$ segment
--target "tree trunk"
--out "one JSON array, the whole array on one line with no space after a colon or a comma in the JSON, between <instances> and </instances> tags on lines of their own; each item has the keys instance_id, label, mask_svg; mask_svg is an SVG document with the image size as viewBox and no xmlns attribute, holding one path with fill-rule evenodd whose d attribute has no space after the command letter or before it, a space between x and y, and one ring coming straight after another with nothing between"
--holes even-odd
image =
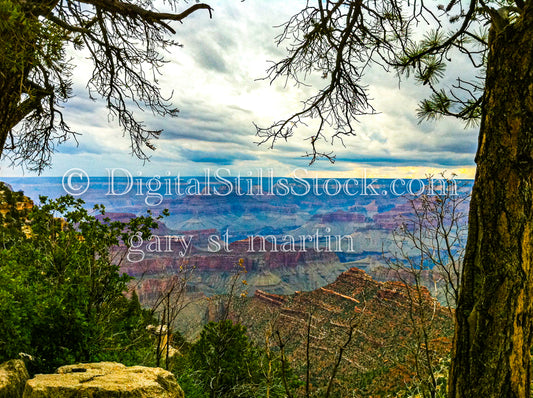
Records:
<instances>
[{"instance_id":1,"label":"tree trunk","mask_svg":"<svg viewBox=\"0 0 533 398\"><path fill-rule=\"evenodd\" d=\"M22 94L28 92L26 79L35 60L35 48L37 44L37 32L36 27L39 23L35 17L24 11L21 2L5 2L1 17L4 23L0 26L0 159L5 148L11 146L9 134L12 130L23 118L28 112L22 104L24 99Z\"/></svg>"},{"instance_id":2,"label":"tree trunk","mask_svg":"<svg viewBox=\"0 0 533 398\"><path fill-rule=\"evenodd\" d=\"M20 82L22 77L21 74L15 74L0 68L0 150L0 159L2 156L3 151L8 143L8 135L12 128L17 123L16 116L18 104L20 101Z\"/></svg>"},{"instance_id":3,"label":"tree trunk","mask_svg":"<svg viewBox=\"0 0 533 398\"><path fill-rule=\"evenodd\" d=\"M469 232L463 268L463 274L456 315L456 328L449 382L449 398L530 398L530 349L532 341L533 273L533 192L533 7L529 1L522 18L498 33L491 30L484 102L478 152L476 158L477 168L469 216Z\"/></svg>"}]
</instances>

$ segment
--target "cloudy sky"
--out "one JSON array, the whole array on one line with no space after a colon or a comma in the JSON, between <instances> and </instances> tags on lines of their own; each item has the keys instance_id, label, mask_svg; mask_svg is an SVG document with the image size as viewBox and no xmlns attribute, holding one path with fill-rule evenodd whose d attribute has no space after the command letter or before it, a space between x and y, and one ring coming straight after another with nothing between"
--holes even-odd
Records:
<instances>
[{"instance_id":1,"label":"cloudy sky","mask_svg":"<svg viewBox=\"0 0 533 398\"><path fill-rule=\"evenodd\" d=\"M323 145L323 151L335 150L338 159L334 165L323 159L308 167L309 160L303 157L310 144L303 139L310 134L302 128L289 142L280 142L274 149L256 145L254 122L264 126L300 109L300 101L305 100L313 88L284 87L282 83L272 85L260 78L265 76L270 61L281 59L284 49L275 47L275 37L281 30L274 27L284 22L306 2L291 0L224 0L210 2L214 9L213 19L209 19L207 13L199 12L186 19L183 24L173 24L177 32L175 37L184 47L172 49L160 80L166 94L173 92L173 101L180 110L179 118L158 118L147 112L142 116L150 127L165 129L149 163L145 163L130 155L129 142L114 121L110 120L102 103L90 101L86 93L85 86L90 67L80 54L75 54L78 66L74 74L75 96L66 107L65 113L71 126L82 135L77 145L73 140L60 146L54 157L53 164L43 175L61 176L72 167L84 168L90 176L107 175L106 168L125 168L135 175L202 175L206 169L227 168L234 174L252 172L258 169L272 169L277 176L287 175L297 168L307 169L310 174L359 177L364 169L368 175L390 177L419 176L442 170L452 170L465 179L473 176L477 134L475 130L464 130L462 123L449 119L419 124L416 115L417 102L428 92L408 81L402 82L400 90L396 77L379 71L372 71L365 77L374 106L381 114L360 118L356 136L345 140L346 147ZM35 175L2 161L0 168L1 176Z\"/></svg>"}]
</instances>

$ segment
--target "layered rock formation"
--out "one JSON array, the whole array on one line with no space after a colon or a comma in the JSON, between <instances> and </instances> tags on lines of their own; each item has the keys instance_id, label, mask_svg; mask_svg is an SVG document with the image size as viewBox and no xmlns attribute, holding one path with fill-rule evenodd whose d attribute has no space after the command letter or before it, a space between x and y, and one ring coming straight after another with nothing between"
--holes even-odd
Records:
<instances>
[{"instance_id":1,"label":"layered rock formation","mask_svg":"<svg viewBox=\"0 0 533 398\"><path fill-rule=\"evenodd\" d=\"M297 247L295 251L283 252L279 246L266 239L254 237L230 243L227 250L221 250L217 252L210 252L191 247L187 256L183 257L179 256L176 251L155 253L138 263L125 262L121 267L122 271L138 278L133 282L142 304L149 305L156 300L159 295L164 294L166 288L176 278L187 277L188 292L196 293L200 292L207 295L227 293L232 277L240 271L238 265L242 258L242 264L246 271L246 277L250 292L260 289L266 289L279 293L290 293L296 290L309 290L330 282L341 272L347 269L339 260L335 252L319 251L309 248L304 251ZM187 270L193 270L189 274Z\"/></svg>"},{"instance_id":2,"label":"layered rock formation","mask_svg":"<svg viewBox=\"0 0 533 398\"><path fill-rule=\"evenodd\" d=\"M27 217L34 205L33 201L27 197L21 192L14 192L10 185L0 182L0 223L5 227L10 227L22 231L28 236L31 232L28 219Z\"/></svg>"},{"instance_id":3,"label":"layered rock formation","mask_svg":"<svg viewBox=\"0 0 533 398\"><path fill-rule=\"evenodd\" d=\"M282 346L293 367L305 379L305 359L309 348L312 383L316 385L327 385L333 365L338 359L341 346L343 355L339 363L338 377L335 384L340 396L380 396L393 386L403 386L415 377L416 366L422 372L429 357L432 367L449 352L453 330L453 316L450 310L441 306L424 286L418 288L394 281L378 282L360 269L352 268L342 274L332 283L312 291L281 295L258 291L249 299L236 302L232 311L233 316L246 325L254 340L261 344L268 338L277 349Z\"/></svg>"}]
</instances>

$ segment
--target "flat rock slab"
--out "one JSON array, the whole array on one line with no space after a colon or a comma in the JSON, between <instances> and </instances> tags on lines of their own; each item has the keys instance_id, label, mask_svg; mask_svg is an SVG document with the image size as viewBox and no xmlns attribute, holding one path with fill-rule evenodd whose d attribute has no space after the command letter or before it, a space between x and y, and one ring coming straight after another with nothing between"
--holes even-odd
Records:
<instances>
[{"instance_id":1,"label":"flat rock slab","mask_svg":"<svg viewBox=\"0 0 533 398\"><path fill-rule=\"evenodd\" d=\"M70 365L59 368L56 374L37 375L26 383L23 398L29 398L151 398L184 398L184 394L173 374L163 369L138 366L128 367L118 363L104 362L100 363Z\"/></svg>"}]
</instances>

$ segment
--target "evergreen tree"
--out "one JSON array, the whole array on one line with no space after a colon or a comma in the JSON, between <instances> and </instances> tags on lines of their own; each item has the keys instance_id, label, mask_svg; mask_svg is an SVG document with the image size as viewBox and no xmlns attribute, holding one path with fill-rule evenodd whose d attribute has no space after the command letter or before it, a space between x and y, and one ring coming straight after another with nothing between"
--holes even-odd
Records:
<instances>
[{"instance_id":1,"label":"evergreen tree","mask_svg":"<svg viewBox=\"0 0 533 398\"><path fill-rule=\"evenodd\" d=\"M246 334L246 329L243 325L227 320L216 322L210 322L203 329L197 342L191 347L188 358L192 380L188 380L188 384L198 386L193 390L198 391L198 387L210 397L247 397L251 398L262 397L285 397L286 393L281 378L281 365L278 359L268 358L263 350L253 345ZM291 388L294 383L292 375L287 370L291 377Z\"/></svg>"}]
</instances>

